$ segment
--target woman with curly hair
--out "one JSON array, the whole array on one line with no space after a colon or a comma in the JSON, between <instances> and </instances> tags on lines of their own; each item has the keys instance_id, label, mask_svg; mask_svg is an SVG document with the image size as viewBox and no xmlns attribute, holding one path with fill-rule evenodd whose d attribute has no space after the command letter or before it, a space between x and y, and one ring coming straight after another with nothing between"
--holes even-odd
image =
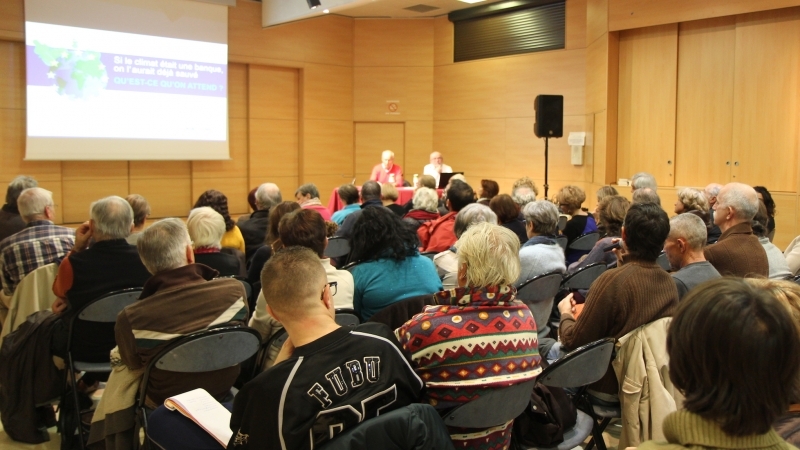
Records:
<instances>
[{"instance_id":1,"label":"woman with curly hair","mask_svg":"<svg viewBox=\"0 0 800 450\"><path fill-rule=\"evenodd\" d=\"M231 218L229 213L227 197L222 192L212 189L204 192L198 198L192 209L203 207L210 207L220 214L224 218L226 231L221 240L221 246L225 248L233 248L245 253L245 243L242 233Z\"/></svg>"},{"instance_id":2,"label":"woman with curly hair","mask_svg":"<svg viewBox=\"0 0 800 450\"><path fill-rule=\"evenodd\" d=\"M365 208L353 226L351 242L351 260L359 262L350 269L355 283L354 300L354 308L364 321L385 307L406 298L438 292L443 288L432 260L418 253L419 241L416 233L409 228L397 215L384 208Z\"/></svg>"},{"instance_id":3,"label":"woman with curly hair","mask_svg":"<svg viewBox=\"0 0 800 450\"><path fill-rule=\"evenodd\" d=\"M676 214L680 214L691 211L697 211L708 212L710 208L708 201L702 191L692 188L682 188L677 193L677 200L674 206L674 211Z\"/></svg>"},{"instance_id":4,"label":"woman with curly hair","mask_svg":"<svg viewBox=\"0 0 800 450\"><path fill-rule=\"evenodd\" d=\"M561 234L568 238L568 245L570 244L581 235L597 231L597 226L593 216L582 210L581 205L585 202L586 198L584 190L577 186L569 185L560 189L556 196L557 203L562 213L571 216ZM589 251L575 250L566 250L566 261L567 265L579 260L581 256L585 255Z\"/></svg>"}]
</instances>

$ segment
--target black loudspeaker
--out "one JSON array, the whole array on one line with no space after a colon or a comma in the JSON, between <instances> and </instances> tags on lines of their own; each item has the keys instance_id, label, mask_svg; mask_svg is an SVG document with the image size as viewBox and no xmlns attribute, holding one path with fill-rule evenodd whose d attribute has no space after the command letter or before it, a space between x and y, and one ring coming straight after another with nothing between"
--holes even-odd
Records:
<instances>
[{"instance_id":1,"label":"black loudspeaker","mask_svg":"<svg viewBox=\"0 0 800 450\"><path fill-rule=\"evenodd\" d=\"M535 113L534 134L540 138L559 138L563 136L563 95L538 95L535 99L534 105Z\"/></svg>"}]
</instances>

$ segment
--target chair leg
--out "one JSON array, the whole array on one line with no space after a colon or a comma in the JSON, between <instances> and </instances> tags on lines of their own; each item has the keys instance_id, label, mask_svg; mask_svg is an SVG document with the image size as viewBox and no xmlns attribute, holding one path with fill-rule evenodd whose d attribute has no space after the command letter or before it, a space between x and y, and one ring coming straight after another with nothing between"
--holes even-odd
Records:
<instances>
[{"instance_id":1,"label":"chair leg","mask_svg":"<svg viewBox=\"0 0 800 450\"><path fill-rule=\"evenodd\" d=\"M605 429L611 420L611 418L604 418L598 422L596 419L593 424L592 433L592 438L584 450L592 450L596 444L598 450L607 450L604 439L602 434Z\"/></svg>"},{"instance_id":2,"label":"chair leg","mask_svg":"<svg viewBox=\"0 0 800 450\"><path fill-rule=\"evenodd\" d=\"M67 376L71 375L72 383L71 391L73 396L74 410L77 425L78 435L81 450L86 448L84 438L83 427L78 393L77 388L78 385L75 376L73 360L71 353L68 353L68 370L70 371Z\"/></svg>"}]
</instances>

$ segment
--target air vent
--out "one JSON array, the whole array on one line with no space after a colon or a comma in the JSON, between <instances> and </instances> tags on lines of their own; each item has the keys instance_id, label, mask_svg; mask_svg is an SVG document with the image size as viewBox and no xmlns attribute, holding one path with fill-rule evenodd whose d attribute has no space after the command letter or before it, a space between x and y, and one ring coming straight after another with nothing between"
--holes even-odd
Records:
<instances>
[{"instance_id":1,"label":"air vent","mask_svg":"<svg viewBox=\"0 0 800 450\"><path fill-rule=\"evenodd\" d=\"M439 9L441 9L440 8L428 5L421 4L417 4L419 5L416 5L404 8L403 9L420 13L424 13Z\"/></svg>"}]
</instances>

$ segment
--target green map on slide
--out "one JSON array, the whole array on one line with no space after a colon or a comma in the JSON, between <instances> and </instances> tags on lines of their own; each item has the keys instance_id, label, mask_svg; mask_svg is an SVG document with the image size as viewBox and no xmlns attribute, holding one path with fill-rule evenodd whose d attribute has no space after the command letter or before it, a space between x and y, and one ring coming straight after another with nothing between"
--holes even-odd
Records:
<instances>
[{"instance_id":1,"label":"green map on slide","mask_svg":"<svg viewBox=\"0 0 800 450\"><path fill-rule=\"evenodd\" d=\"M49 69L47 77L53 79L60 95L83 98L96 95L105 89L108 79L107 71L101 60L101 52L81 51L76 45L71 49L51 47L35 40L34 52Z\"/></svg>"}]
</instances>

